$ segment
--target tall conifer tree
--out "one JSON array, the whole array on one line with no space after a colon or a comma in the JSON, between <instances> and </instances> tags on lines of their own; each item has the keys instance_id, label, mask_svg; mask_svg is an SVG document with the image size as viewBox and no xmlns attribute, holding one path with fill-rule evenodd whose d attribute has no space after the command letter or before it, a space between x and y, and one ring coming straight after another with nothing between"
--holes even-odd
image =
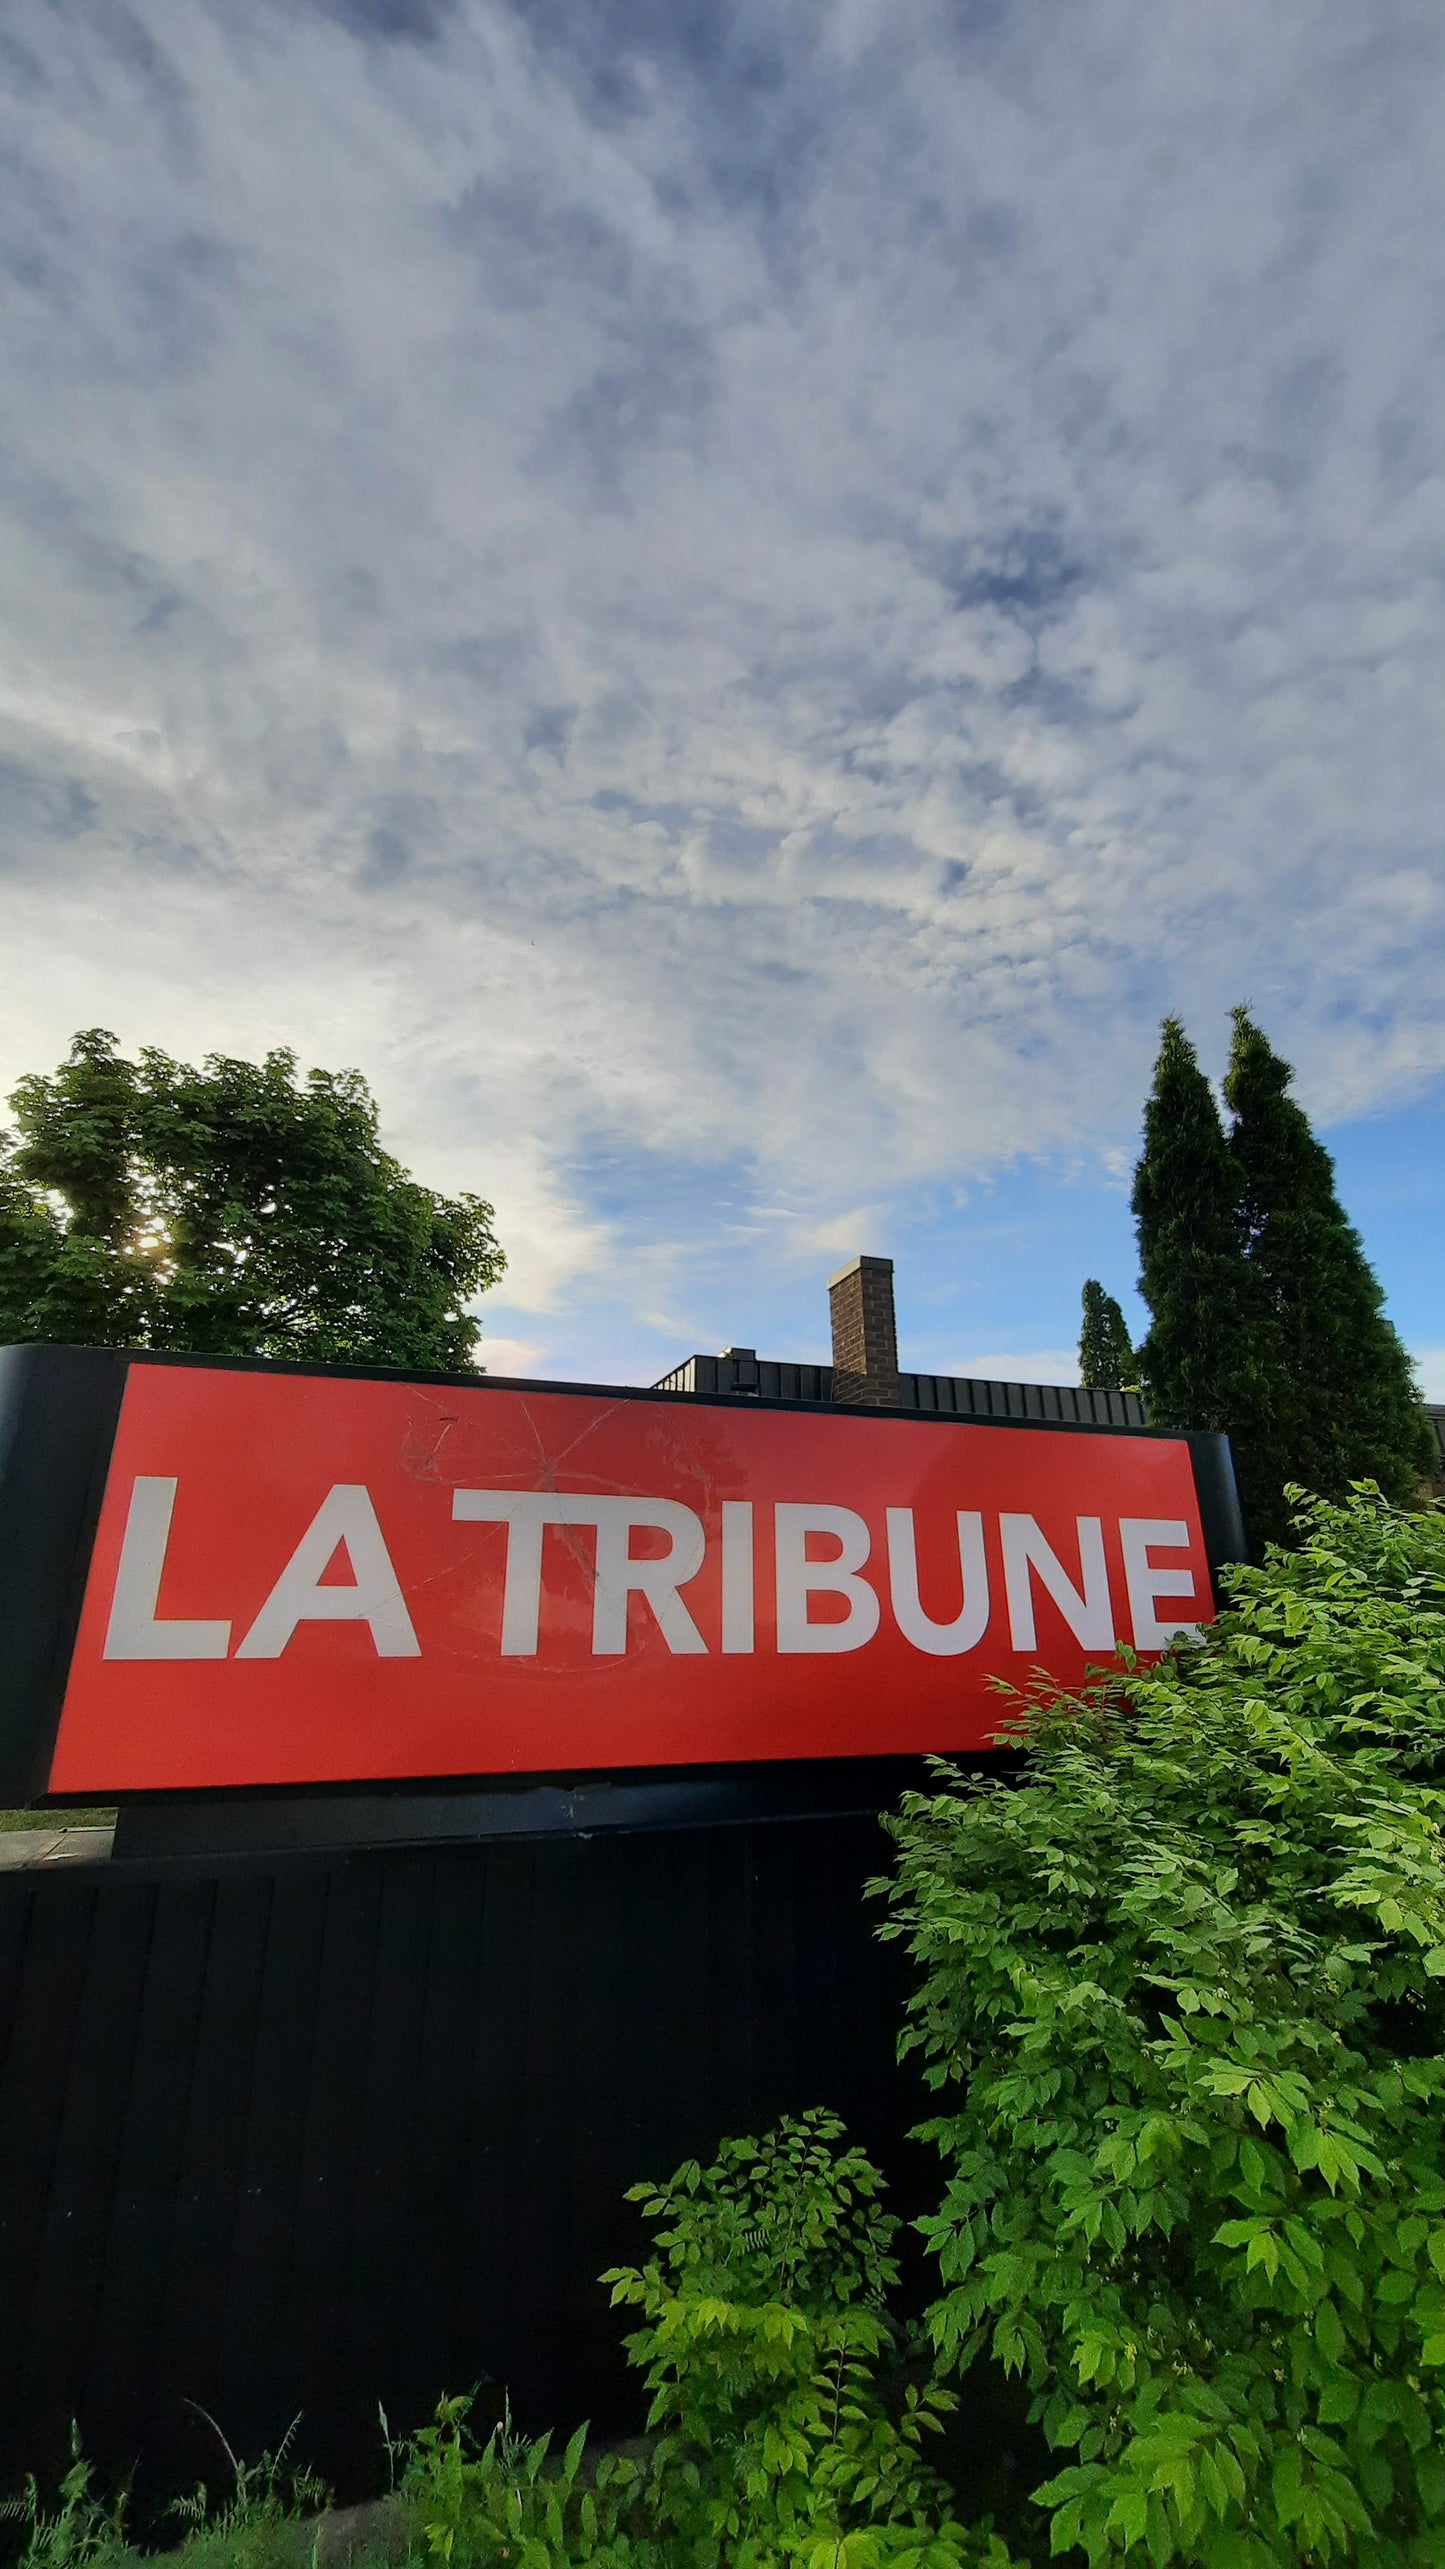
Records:
<instances>
[{"instance_id":1,"label":"tall conifer tree","mask_svg":"<svg viewBox=\"0 0 1445 2569\"><path fill-rule=\"evenodd\" d=\"M1392 1499L1409 1504L1430 1464L1431 1432L1414 1383L1408 1354L1383 1312L1383 1293L1336 1195L1333 1163L1289 1091L1292 1073L1242 1008L1237 1010L1225 1093L1235 1119L1229 1143L1252 1276L1264 1301L1280 1358L1280 1384L1259 1440L1259 1466L1273 1482L1298 1481L1323 1497L1343 1499L1352 1480L1373 1477Z\"/></svg>"},{"instance_id":2,"label":"tall conifer tree","mask_svg":"<svg viewBox=\"0 0 1445 2569\"><path fill-rule=\"evenodd\" d=\"M1081 1384L1088 1389L1116 1390L1134 1386L1139 1378L1135 1355L1119 1303L1095 1279L1086 1280L1082 1293L1083 1316L1079 1350Z\"/></svg>"},{"instance_id":3,"label":"tall conifer tree","mask_svg":"<svg viewBox=\"0 0 1445 2569\"><path fill-rule=\"evenodd\" d=\"M1152 1317L1148 1335L1138 1354L1151 1420L1156 1426L1220 1430L1230 1433L1247 1521L1256 1544L1282 1530L1282 1505L1270 1479L1279 1367L1271 1329L1246 1260L1238 1180L1214 1093L1178 1020L1164 1021L1132 1194L1140 1257L1140 1290Z\"/></svg>"}]
</instances>

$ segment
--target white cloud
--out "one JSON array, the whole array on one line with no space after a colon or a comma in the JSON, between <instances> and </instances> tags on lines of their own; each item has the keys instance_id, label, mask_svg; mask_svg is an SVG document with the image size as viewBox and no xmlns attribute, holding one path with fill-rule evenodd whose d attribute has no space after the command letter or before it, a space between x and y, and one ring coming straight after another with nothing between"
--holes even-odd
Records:
<instances>
[{"instance_id":1,"label":"white cloud","mask_svg":"<svg viewBox=\"0 0 1445 2569\"><path fill-rule=\"evenodd\" d=\"M1043 1348L1022 1352L990 1352L969 1355L947 1366L946 1373L955 1377L1008 1382L1077 1385L1079 1377L1078 1349Z\"/></svg>"},{"instance_id":2,"label":"white cloud","mask_svg":"<svg viewBox=\"0 0 1445 2569\"><path fill-rule=\"evenodd\" d=\"M1037 1151L1118 1153L1166 1005L1216 1041L1227 1002L1246 992L1298 1060L1316 1114L1346 1115L1406 1094L1445 1066L1438 988L1445 493L1429 427L1442 406L1443 31L1420 0L1371 31L1335 0L1286 13L1084 0L1063 19L923 7L903 27L859 2L778 13L730 0L704 62L677 25L622 7L594 58L588 16L453 0L428 41L383 41L299 0L117 0L110 11L10 0L0 246L13 286L0 386L0 611L14 643L0 700L0 1079L45 1062L86 1021L185 1050L282 1042L369 1071L395 1144L428 1178L495 1196L513 1310L554 1309L583 1276L630 1265L651 1308L661 1254L594 1172L619 1143L702 1168L726 1159L796 1252L856 1246L856 1209Z\"/></svg>"},{"instance_id":3,"label":"white cloud","mask_svg":"<svg viewBox=\"0 0 1445 2569\"><path fill-rule=\"evenodd\" d=\"M1429 1402L1445 1404L1445 1346L1416 1348L1413 1352L1418 1378L1424 1398Z\"/></svg>"},{"instance_id":4,"label":"white cloud","mask_svg":"<svg viewBox=\"0 0 1445 2569\"><path fill-rule=\"evenodd\" d=\"M505 1377L535 1378L546 1371L546 1349L536 1344L491 1332L484 1327L484 1334L478 1350L479 1359L490 1374Z\"/></svg>"}]
</instances>

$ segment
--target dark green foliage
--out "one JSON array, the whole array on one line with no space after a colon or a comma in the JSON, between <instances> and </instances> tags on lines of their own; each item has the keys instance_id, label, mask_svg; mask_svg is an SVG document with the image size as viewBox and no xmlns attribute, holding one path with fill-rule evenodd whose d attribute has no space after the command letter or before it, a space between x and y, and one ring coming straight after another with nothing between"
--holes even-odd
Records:
<instances>
[{"instance_id":1,"label":"dark green foliage","mask_svg":"<svg viewBox=\"0 0 1445 2569\"><path fill-rule=\"evenodd\" d=\"M1365 1490L1343 1505L1305 1504L1296 1549L1231 1575L1234 1604L1205 1637L1145 1671L1033 1709L1029 1777L1018 1787L952 1778L904 1803L890 1933L905 1937L922 1973L909 2036L939 2097L931 2132L948 2171L941 2213L925 2225L943 2280L930 2323L941 2358L961 2370L986 2350L1022 2376L1062 2467L1037 2495L1051 2512L1054 2546L1103 2563L1266 2569L1330 2562L1412 2569L1445 2559L1445 1515L1402 1515Z\"/></svg>"},{"instance_id":2,"label":"dark green foliage","mask_svg":"<svg viewBox=\"0 0 1445 2569\"><path fill-rule=\"evenodd\" d=\"M1082 1324L1079 1351L1081 1385L1087 1389L1116 1390L1134 1387L1139 1379L1138 1365L1119 1303L1095 1279L1086 1280L1082 1293Z\"/></svg>"},{"instance_id":3,"label":"dark green foliage","mask_svg":"<svg viewBox=\"0 0 1445 2569\"><path fill-rule=\"evenodd\" d=\"M1132 1199L1140 1256L1140 1290L1151 1314L1151 1327L1138 1355L1152 1422L1159 1426L1227 1431L1236 1441L1236 1459L1247 1516L1252 1525L1258 1497L1251 1439L1273 1407L1273 1358L1245 1259L1235 1174L1214 1094L1178 1021L1165 1022L1151 1093L1145 1107L1143 1151L1135 1173Z\"/></svg>"},{"instance_id":4,"label":"dark green foliage","mask_svg":"<svg viewBox=\"0 0 1445 2569\"><path fill-rule=\"evenodd\" d=\"M293 1054L277 1051L258 1064L213 1056L196 1069L149 1048L130 1061L106 1032L81 1033L55 1076L24 1079L12 1097L17 1134L0 1152L0 1340L40 1339L434 1369L466 1366L478 1331L464 1304L498 1279L505 1262L493 1239L491 1207L472 1195L447 1200L418 1184L380 1147L375 1106L360 1074L313 1070L298 1082Z\"/></svg>"},{"instance_id":5,"label":"dark green foliage","mask_svg":"<svg viewBox=\"0 0 1445 2569\"><path fill-rule=\"evenodd\" d=\"M1153 1424L1225 1430L1231 1436L1247 1525L1254 1545L1291 1539L1285 1485L1292 1480L1337 1499L1364 1476L1407 1504L1432 1466L1432 1440L1404 1348L1383 1314L1381 1290L1335 1196L1333 1165L1288 1091L1291 1074L1240 1009L1225 1092L1234 1120L1227 1136L1212 1092L1177 1021L1165 1021L1134 1188L1143 1293L1152 1323L1138 1358Z\"/></svg>"},{"instance_id":6,"label":"dark green foliage","mask_svg":"<svg viewBox=\"0 0 1445 2569\"><path fill-rule=\"evenodd\" d=\"M1356 1478L1371 1476L1395 1500L1408 1505L1431 1466L1433 1440L1416 1391L1408 1355L1384 1313L1382 1291L1336 1197L1333 1163L1289 1091L1292 1074L1242 1008L1234 1012L1234 1039L1224 1091L1235 1118L1229 1141L1250 1269L1267 1311L1279 1371L1271 1414L1249 1437L1256 1479L1270 1493L1294 1479L1327 1497L1342 1498ZM1264 1514L1257 1498L1252 1521L1259 1536L1284 1532L1282 1499Z\"/></svg>"}]
</instances>

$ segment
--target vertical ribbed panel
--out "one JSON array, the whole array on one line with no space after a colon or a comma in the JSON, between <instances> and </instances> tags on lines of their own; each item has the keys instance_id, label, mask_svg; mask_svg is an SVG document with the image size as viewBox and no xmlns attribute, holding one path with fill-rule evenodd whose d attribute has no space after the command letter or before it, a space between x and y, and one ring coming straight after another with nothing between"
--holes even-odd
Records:
<instances>
[{"instance_id":1,"label":"vertical ribbed panel","mask_svg":"<svg viewBox=\"0 0 1445 2569\"><path fill-rule=\"evenodd\" d=\"M888 1858L876 1823L847 1818L489 1846L396 1849L290 1861L104 1866L0 1875L0 2479L61 2459L72 2413L99 2463L217 2476L187 2400L210 2408L240 2452L275 2443L298 2408L324 2463L347 2474L375 2447L375 2401L407 2426L445 2389L504 2382L523 2421L635 2426L637 2403L597 2274L641 2245L623 2189L792 2109L828 2102L874 2150L896 2159L923 2097L895 2064L900 1963L875 1941L861 1886Z\"/></svg>"},{"instance_id":2,"label":"vertical ribbed panel","mask_svg":"<svg viewBox=\"0 0 1445 2569\"><path fill-rule=\"evenodd\" d=\"M1031 1418L1057 1422L1143 1428L1148 1424L1146 1404L1138 1393L1095 1391L1068 1386L1011 1383L904 1372L897 1376L899 1409L978 1418ZM735 1357L696 1354L654 1386L658 1390L703 1395L757 1392L763 1399L828 1403L834 1399L834 1379L831 1367L752 1360L744 1383ZM1445 1411L1435 1418L1445 1457Z\"/></svg>"}]
</instances>

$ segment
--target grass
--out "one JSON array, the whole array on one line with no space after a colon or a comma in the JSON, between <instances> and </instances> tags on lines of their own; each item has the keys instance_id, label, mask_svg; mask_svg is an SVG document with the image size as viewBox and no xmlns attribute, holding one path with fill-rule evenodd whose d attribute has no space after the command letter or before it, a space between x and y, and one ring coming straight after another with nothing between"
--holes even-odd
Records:
<instances>
[{"instance_id":1,"label":"grass","mask_svg":"<svg viewBox=\"0 0 1445 2569\"><path fill-rule=\"evenodd\" d=\"M0 1811L0 1832L81 1826L96 1827L113 1825L117 1815L113 1809L43 1808Z\"/></svg>"}]
</instances>

